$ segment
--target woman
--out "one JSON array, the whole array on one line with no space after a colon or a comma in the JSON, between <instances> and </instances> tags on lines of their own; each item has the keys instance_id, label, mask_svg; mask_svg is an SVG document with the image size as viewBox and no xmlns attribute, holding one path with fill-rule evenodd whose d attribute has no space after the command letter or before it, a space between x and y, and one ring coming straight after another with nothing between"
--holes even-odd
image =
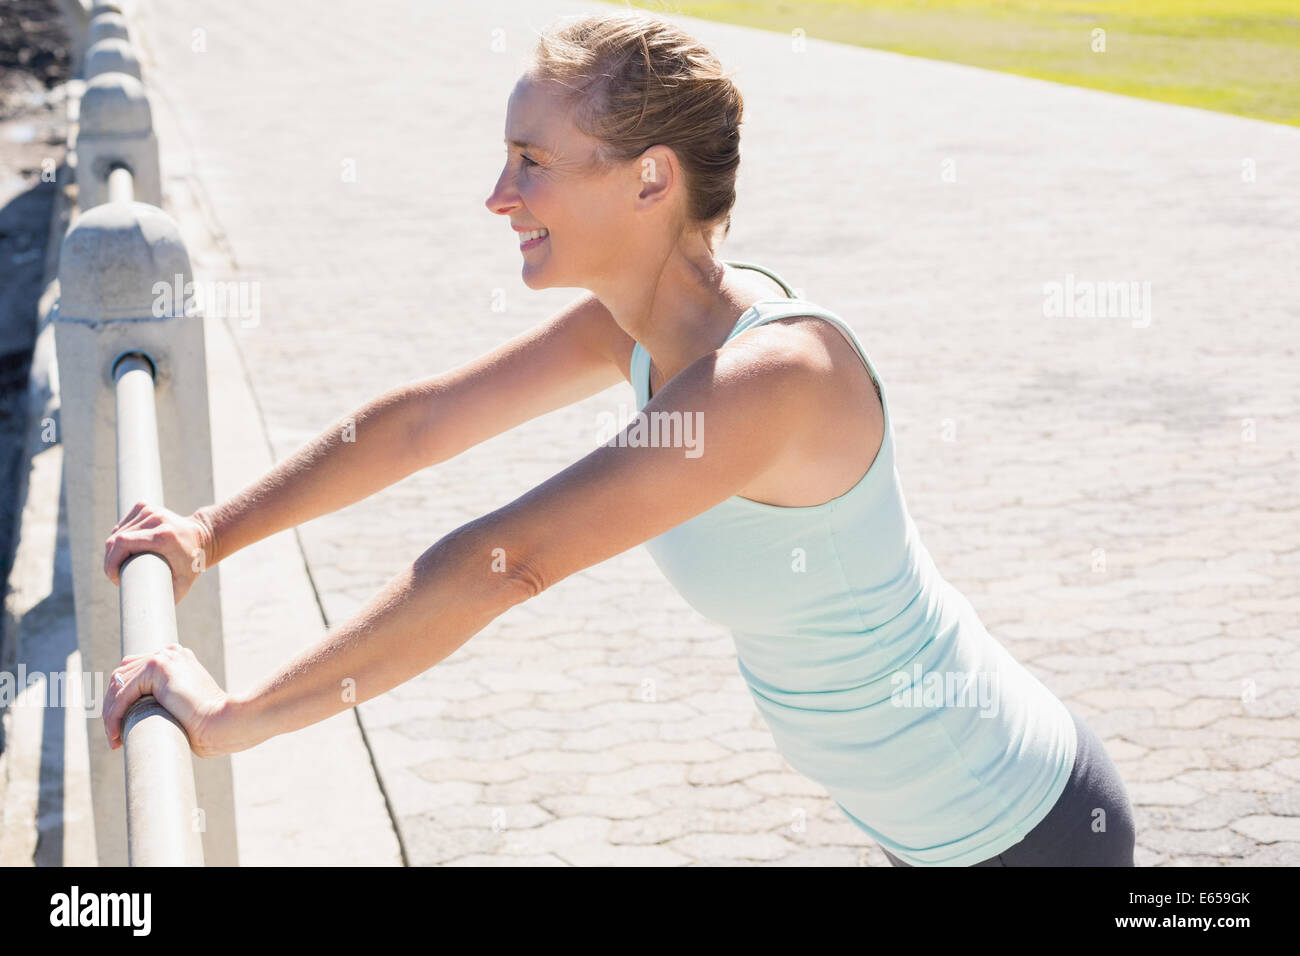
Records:
<instances>
[{"instance_id":1,"label":"woman","mask_svg":"<svg viewBox=\"0 0 1300 956\"><path fill-rule=\"evenodd\" d=\"M1132 865L1133 816L1115 769L1091 731L987 633L968 601L939 575L907 511L894 461L892 424L884 385L851 329L836 316L789 293L782 299L715 256L735 202L742 96L711 53L665 20L638 12L583 18L546 31L507 105L505 166L486 204L518 233L528 287L581 287L591 294L476 362L384 394L354 413L348 442L333 427L240 495L186 517L138 502L106 541L105 571L113 581L128 554L148 549L169 557L179 601L201 569L270 534L345 505L539 415L629 379L645 416L608 443L515 501L444 536L343 626L243 695L226 694L184 648L123 659L103 712L110 746L119 747L121 718L132 701L150 692L183 724L199 756L232 753L319 721L403 683L446 657L501 613L576 572L644 542L671 583L703 614L733 629L742 673L785 758L826 788L840 807L900 865Z\"/></svg>"}]
</instances>

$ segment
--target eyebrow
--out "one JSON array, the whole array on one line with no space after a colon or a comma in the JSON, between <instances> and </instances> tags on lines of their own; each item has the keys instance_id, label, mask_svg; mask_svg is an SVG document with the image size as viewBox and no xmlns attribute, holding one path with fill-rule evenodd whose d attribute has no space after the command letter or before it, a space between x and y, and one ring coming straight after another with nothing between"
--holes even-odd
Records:
<instances>
[{"instance_id":1,"label":"eyebrow","mask_svg":"<svg viewBox=\"0 0 1300 956\"><path fill-rule=\"evenodd\" d=\"M535 144L520 140L506 138L505 142L509 145L518 147L522 149L541 149L543 148Z\"/></svg>"}]
</instances>

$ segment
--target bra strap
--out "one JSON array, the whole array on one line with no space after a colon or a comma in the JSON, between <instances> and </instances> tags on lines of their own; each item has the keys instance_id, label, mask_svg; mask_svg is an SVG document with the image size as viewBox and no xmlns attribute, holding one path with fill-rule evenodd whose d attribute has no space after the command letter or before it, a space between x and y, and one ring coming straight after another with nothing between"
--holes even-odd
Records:
<instances>
[{"instance_id":1,"label":"bra strap","mask_svg":"<svg viewBox=\"0 0 1300 956\"><path fill-rule=\"evenodd\" d=\"M797 298L793 290L778 276L774 273L762 267L755 264L737 261L723 260L725 264L737 268L748 269L762 273L780 285L783 290L789 298L793 299Z\"/></svg>"}]
</instances>

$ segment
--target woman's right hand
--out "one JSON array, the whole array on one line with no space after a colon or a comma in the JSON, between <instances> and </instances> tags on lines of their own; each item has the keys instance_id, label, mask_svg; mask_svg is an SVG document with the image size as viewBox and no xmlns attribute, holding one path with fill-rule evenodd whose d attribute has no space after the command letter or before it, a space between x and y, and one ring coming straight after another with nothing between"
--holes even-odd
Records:
<instances>
[{"instance_id":1,"label":"woman's right hand","mask_svg":"<svg viewBox=\"0 0 1300 956\"><path fill-rule=\"evenodd\" d=\"M112 530L105 543L104 571L113 583L120 586L120 567L131 555L142 552L154 552L165 558L171 568L175 602L179 603L208 564L212 554L212 539L210 527L193 516L182 516L162 506L141 502L136 503Z\"/></svg>"}]
</instances>

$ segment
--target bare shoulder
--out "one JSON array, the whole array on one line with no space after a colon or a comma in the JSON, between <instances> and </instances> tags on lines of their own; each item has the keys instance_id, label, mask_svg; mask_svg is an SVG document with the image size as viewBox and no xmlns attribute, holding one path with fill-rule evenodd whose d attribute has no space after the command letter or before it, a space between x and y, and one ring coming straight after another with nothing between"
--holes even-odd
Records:
<instances>
[{"instance_id":1,"label":"bare shoulder","mask_svg":"<svg viewBox=\"0 0 1300 956\"><path fill-rule=\"evenodd\" d=\"M844 494L858 483L874 462L883 443L885 427L882 397L878 386L858 350L835 323L818 315L800 315L768 321L736 336L730 342L739 361L758 368L779 366L784 373L769 380L782 383L780 400L793 414L793 435L779 466L749 483L742 495L753 500L782 507L816 506ZM806 427L811 420L817 427Z\"/></svg>"},{"instance_id":2,"label":"bare shoulder","mask_svg":"<svg viewBox=\"0 0 1300 956\"><path fill-rule=\"evenodd\" d=\"M879 386L855 345L837 324L821 315L796 315L762 322L732 337L715 353L717 375L735 380L749 380L779 394L773 396L782 410L793 414L792 421L805 422L811 415L826 427L818 429L798 428L802 442L817 444L832 430L842 428L858 432L865 426L868 436L883 427L883 406Z\"/></svg>"},{"instance_id":3,"label":"bare shoulder","mask_svg":"<svg viewBox=\"0 0 1300 956\"><path fill-rule=\"evenodd\" d=\"M809 314L773 319L737 335L727 344L741 350L746 356L762 363L774 363L805 372L810 381L821 381L843 386L864 380L873 386L878 396L879 390L857 349L838 326L823 316Z\"/></svg>"}]
</instances>

